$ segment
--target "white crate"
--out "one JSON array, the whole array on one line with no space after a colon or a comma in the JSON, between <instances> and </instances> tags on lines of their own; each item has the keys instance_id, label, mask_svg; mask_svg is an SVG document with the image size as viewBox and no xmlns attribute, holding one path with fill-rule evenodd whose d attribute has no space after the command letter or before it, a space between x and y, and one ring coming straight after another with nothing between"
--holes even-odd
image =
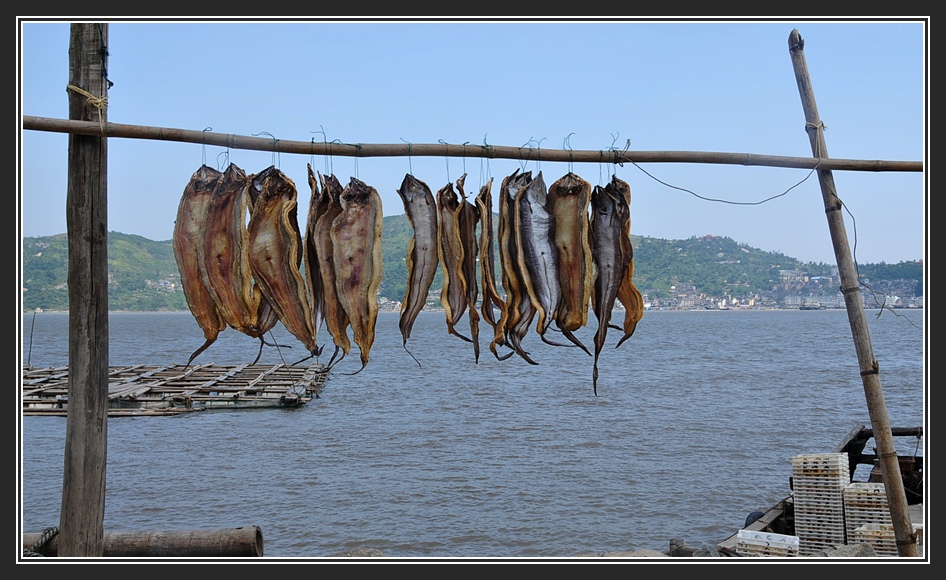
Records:
<instances>
[{"instance_id":1,"label":"white crate","mask_svg":"<svg viewBox=\"0 0 946 580\"><path fill-rule=\"evenodd\" d=\"M855 529L868 524L888 525L892 524L884 483L868 483L854 482L845 487L843 494L844 498L844 511L848 538L853 540Z\"/></svg>"},{"instance_id":2,"label":"white crate","mask_svg":"<svg viewBox=\"0 0 946 580\"><path fill-rule=\"evenodd\" d=\"M741 555L748 556L771 557L797 557L799 550L799 537L795 536L752 530L743 529L738 531L737 535L736 552Z\"/></svg>"},{"instance_id":3,"label":"white crate","mask_svg":"<svg viewBox=\"0 0 946 580\"><path fill-rule=\"evenodd\" d=\"M795 531L800 539L800 553L805 555L846 543L847 535L845 520L843 490L850 482L848 453L801 454L792 458L795 525Z\"/></svg>"},{"instance_id":4,"label":"white crate","mask_svg":"<svg viewBox=\"0 0 946 580\"><path fill-rule=\"evenodd\" d=\"M899 556L894 529L892 524L865 524L854 529L854 533L853 543L867 543L871 545L879 556ZM918 554L923 555L923 524L913 524L913 530L917 537L917 542Z\"/></svg>"}]
</instances>

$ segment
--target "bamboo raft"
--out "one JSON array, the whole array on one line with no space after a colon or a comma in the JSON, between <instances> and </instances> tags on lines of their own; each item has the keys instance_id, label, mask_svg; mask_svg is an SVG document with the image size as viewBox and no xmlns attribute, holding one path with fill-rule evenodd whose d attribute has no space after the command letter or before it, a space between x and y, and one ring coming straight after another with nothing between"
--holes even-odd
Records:
<instances>
[{"instance_id":1,"label":"bamboo raft","mask_svg":"<svg viewBox=\"0 0 946 580\"><path fill-rule=\"evenodd\" d=\"M306 367L294 367L283 364L272 365L246 364L224 366L210 363L187 366L174 364L165 366L136 365L109 368L108 416L173 415L209 409L229 408L300 407L319 395L329 374L325 365L316 363ZM24 365L22 379L22 415L65 416L68 410L68 367L35 368Z\"/></svg>"}]
</instances>

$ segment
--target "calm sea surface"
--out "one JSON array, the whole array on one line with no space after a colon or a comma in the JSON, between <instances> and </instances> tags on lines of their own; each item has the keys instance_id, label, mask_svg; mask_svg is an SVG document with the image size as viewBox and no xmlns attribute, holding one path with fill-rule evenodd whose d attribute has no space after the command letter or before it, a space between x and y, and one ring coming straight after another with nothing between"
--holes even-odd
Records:
<instances>
[{"instance_id":1,"label":"calm sea surface","mask_svg":"<svg viewBox=\"0 0 946 580\"><path fill-rule=\"evenodd\" d=\"M693 547L715 544L742 527L749 512L766 508L789 493L792 455L829 452L856 424L871 424L846 311L647 311L634 336L615 350L620 331L612 330L599 361L598 397L592 391L592 358L578 349L544 345L533 330L523 344L539 364L533 367L517 356L498 362L487 349L490 328L481 322L481 357L475 363L472 345L448 334L443 312L422 312L407 345L422 367L404 350L396 313L381 313L368 366L359 373L358 347L333 369L321 397L297 409L211 410L177 416L111 418L108 425L105 531L170 531L260 526L266 558L325 558L359 547L379 548L387 558L546 558L646 548L665 552L674 537ZM924 311L866 312L891 425L924 426ZM22 531L37 532L59 524L66 418L27 416L19 424ZM113 313L110 320L110 365L183 363L204 338L189 313ZM23 315L23 362L38 367L68 365L68 315L57 312ZM230 365L254 360L259 342L229 329L196 361ZM275 330L288 363L300 359L304 349L280 326ZM593 351L593 315L578 336ZM280 362L278 350L267 347L260 362ZM900 454L923 453L912 446Z\"/></svg>"}]
</instances>

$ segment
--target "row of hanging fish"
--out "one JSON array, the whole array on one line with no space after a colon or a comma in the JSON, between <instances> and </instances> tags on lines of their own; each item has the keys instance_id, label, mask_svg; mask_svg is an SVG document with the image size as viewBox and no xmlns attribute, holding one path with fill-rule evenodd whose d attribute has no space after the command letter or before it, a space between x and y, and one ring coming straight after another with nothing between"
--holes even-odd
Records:
<instances>
[{"instance_id":1,"label":"row of hanging fish","mask_svg":"<svg viewBox=\"0 0 946 580\"><path fill-rule=\"evenodd\" d=\"M592 355L573 333L587 324L589 306L599 322L594 339L593 385L597 395L598 361L609 327L624 331L617 347L632 336L645 309L639 292L633 284L633 251L630 239L630 185L614 176L606 186L595 186L570 172L547 188L540 171L533 180L532 173L516 171L503 180L499 193L497 240L493 240L491 178L471 203L464 189L465 174L434 194L426 184L408 173L398 190L414 232L407 249L408 283L400 314L399 325L405 349L416 317L423 308L438 265L443 271L441 298L449 333L473 344L475 359L479 361L479 314L493 328L489 349L499 361L516 354L532 364L538 364L521 345L535 320L535 330L548 345L578 347ZM617 299L626 309L622 327L611 323L611 312ZM494 247L498 245L502 287L506 295L500 297L495 276ZM466 312L469 319L469 337L457 328ZM551 329L562 334L569 344L550 339ZM481 258L477 280L477 255ZM499 347L511 349L500 355Z\"/></svg>"},{"instance_id":2,"label":"row of hanging fish","mask_svg":"<svg viewBox=\"0 0 946 580\"><path fill-rule=\"evenodd\" d=\"M250 176L233 163L223 173L204 164L191 176L180 201L172 242L186 301L204 335L205 343L192 353L187 365L216 341L218 334L228 326L260 340L261 353L265 335L279 322L303 344L310 358L323 352L316 337L323 322L336 347L328 366L349 353L352 339L360 348L362 368L368 363L378 310L376 295L382 276L381 252L382 216L381 200L376 190L353 177L344 188L333 175L324 176L307 167L311 197L304 236L298 224L296 184L273 165Z\"/></svg>"}]
</instances>

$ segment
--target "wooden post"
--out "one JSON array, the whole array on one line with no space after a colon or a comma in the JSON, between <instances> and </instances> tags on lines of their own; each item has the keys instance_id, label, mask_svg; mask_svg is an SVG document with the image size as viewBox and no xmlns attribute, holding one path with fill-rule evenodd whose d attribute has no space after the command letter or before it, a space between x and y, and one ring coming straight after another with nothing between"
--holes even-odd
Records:
<instances>
[{"instance_id":1,"label":"wooden post","mask_svg":"<svg viewBox=\"0 0 946 580\"><path fill-rule=\"evenodd\" d=\"M60 556L99 557L103 555L103 531L106 472L108 370L107 207L107 137L70 135L68 149L67 222L69 250L68 286L69 294L69 368L68 403L58 552ZM69 54L70 63L68 93L70 118L106 123L107 23L71 24Z\"/></svg>"},{"instance_id":2,"label":"wooden post","mask_svg":"<svg viewBox=\"0 0 946 580\"><path fill-rule=\"evenodd\" d=\"M914 557L919 554L909 515L902 477L879 375L879 364L874 358L859 285L841 211L843 206L836 194L832 171L819 170L818 175L841 282L841 289L846 305L875 441L877 446L899 557ZM804 54L804 42L797 30L793 30L789 37L789 49L806 118L806 127L814 157L823 159L828 157L821 121L818 112Z\"/></svg>"}]
</instances>

